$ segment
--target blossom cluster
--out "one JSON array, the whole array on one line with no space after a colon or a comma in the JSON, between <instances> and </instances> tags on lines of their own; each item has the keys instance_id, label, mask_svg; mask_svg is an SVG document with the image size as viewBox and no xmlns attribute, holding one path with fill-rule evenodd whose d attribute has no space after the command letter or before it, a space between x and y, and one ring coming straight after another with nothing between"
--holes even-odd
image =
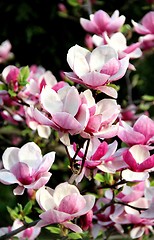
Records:
<instances>
[{"instance_id":1,"label":"blossom cluster","mask_svg":"<svg viewBox=\"0 0 154 240\"><path fill-rule=\"evenodd\" d=\"M59 224L63 236L67 235L66 230L82 234L84 230L95 239L102 233L106 233L111 227L119 234L128 233L133 240L154 232L154 189L150 182L151 176L154 171L154 121L148 112L138 113L128 107L127 114L118 102L118 90L116 83L123 80L127 72L136 70L135 64L132 63L132 59L139 59L147 49L154 47L154 11L147 12L139 24L132 19L133 31L144 36L139 37L138 41L129 45L125 36L121 30L127 19L116 10L110 17L104 10L98 10L87 19L81 17L80 22L82 28L90 34L85 48L77 44L69 48L66 59L71 72L63 72L63 78L59 82L52 72L36 65L20 67L13 65L6 65L1 74L0 89L0 115L3 121L16 126L23 124L33 132L37 132L39 137L50 141L53 134L58 132L58 142L65 147L67 156L69 162L68 171L72 175L65 182L59 183L54 189L47 185L52 177L52 167L56 160L56 150L43 154L41 147L32 140L20 146L9 147L3 152L0 173L0 183L7 185L16 184L13 195L23 195L27 190L28 196L32 195L34 202L41 208L36 225L25 225L25 229L14 235L20 239L35 239L40 233L42 228L54 224ZM11 49L11 44L8 40L0 45L0 63L6 61L12 56ZM25 218L21 219L16 218L12 226L0 228L0 236L10 233L24 225ZM79 190L83 180L95 183L94 190L83 195ZM88 46L92 46L91 50Z\"/></svg>"}]
</instances>

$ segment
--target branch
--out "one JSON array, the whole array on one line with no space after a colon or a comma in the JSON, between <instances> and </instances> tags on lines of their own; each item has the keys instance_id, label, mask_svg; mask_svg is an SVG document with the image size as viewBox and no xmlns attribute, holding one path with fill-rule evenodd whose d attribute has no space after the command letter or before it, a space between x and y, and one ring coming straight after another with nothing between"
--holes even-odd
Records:
<instances>
[{"instance_id":1,"label":"branch","mask_svg":"<svg viewBox=\"0 0 154 240\"><path fill-rule=\"evenodd\" d=\"M22 226L10 232L5 234L2 236L0 236L0 240L3 240L8 239L13 236L26 229L32 227L36 225L40 220L36 220L30 223L26 223Z\"/></svg>"}]
</instances>

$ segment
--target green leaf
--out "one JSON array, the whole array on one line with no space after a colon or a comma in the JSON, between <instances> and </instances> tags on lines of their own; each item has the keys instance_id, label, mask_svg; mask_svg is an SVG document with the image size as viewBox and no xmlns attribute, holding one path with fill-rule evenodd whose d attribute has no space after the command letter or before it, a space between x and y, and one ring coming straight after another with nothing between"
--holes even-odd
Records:
<instances>
[{"instance_id":1,"label":"green leaf","mask_svg":"<svg viewBox=\"0 0 154 240\"><path fill-rule=\"evenodd\" d=\"M7 90L7 86L4 84L0 84L0 90Z\"/></svg>"},{"instance_id":2,"label":"green leaf","mask_svg":"<svg viewBox=\"0 0 154 240\"><path fill-rule=\"evenodd\" d=\"M68 4L69 4L74 7L80 6L78 2L76 1L78 0L67 0Z\"/></svg>"},{"instance_id":3,"label":"green leaf","mask_svg":"<svg viewBox=\"0 0 154 240\"><path fill-rule=\"evenodd\" d=\"M9 213L12 219L14 219L18 218L18 213L14 210L7 206L7 210Z\"/></svg>"},{"instance_id":4,"label":"green leaf","mask_svg":"<svg viewBox=\"0 0 154 240\"><path fill-rule=\"evenodd\" d=\"M25 215L24 219L26 222L27 223L31 223L33 220L30 218L26 216Z\"/></svg>"},{"instance_id":5,"label":"green leaf","mask_svg":"<svg viewBox=\"0 0 154 240\"><path fill-rule=\"evenodd\" d=\"M68 239L82 239L81 235L78 233L72 233L68 234Z\"/></svg>"},{"instance_id":6,"label":"green leaf","mask_svg":"<svg viewBox=\"0 0 154 240\"><path fill-rule=\"evenodd\" d=\"M29 201L25 206L23 210L24 215L28 215L31 211L32 207L33 206L32 201Z\"/></svg>"},{"instance_id":7,"label":"green leaf","mask_svg":"<svg viewBox=\"0 0 154 240\"><path fill-rule=\"evenodd\" d=\"M8 92L11 97L15 97L16 95L16 94L13 90L9 89Z\"/></svg>"},{"instance_id":8,"label":"green leaf","mask_svg":"<svg viewBox=\"0 0 154 240\"><path fill-rule=\"evenodd\" d=\"M24 66L26 67L22 67L20 70L19 79L19 83L21 86L25 86L28 82L27 81L28 76L29 78L30 71L28 66Z\"/></svg>"},{"instance_id":9,"label":"green leaf","mask_svg":"<svg viewBox=\"0 0 154 240\"><path fill-rule=\"evenodd\" d=\"M99 173L97 173L94 178L96 180L100 182L104 182L105 180L103 175Z\"/></svg>"},{"instance_id":10,"label":"green leaf","mask_svg":"<svg viewBox=\"0 0 154 240\"><path fill-rule=\"evenodd\" d=\"M148 95L143 95L142 98L143 100L148 101L154 101L154 96Z\"/></svg>"},{"instance_id":11,"label":"green leaf","mask_svg":"<svg viewBox=\"0 0 154 240\"><path fill-rule=\"evenodd\" d=\"M61 231L60 228L52 226L47 227L45 228L50 231L52 233L56 234L60 234Z\"/></svg>"}]
</instances>

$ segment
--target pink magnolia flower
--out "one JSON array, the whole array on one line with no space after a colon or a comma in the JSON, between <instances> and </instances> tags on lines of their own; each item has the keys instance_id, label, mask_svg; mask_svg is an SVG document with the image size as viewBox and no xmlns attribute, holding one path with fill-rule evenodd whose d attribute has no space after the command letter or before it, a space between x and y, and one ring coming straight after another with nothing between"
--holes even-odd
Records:
<instances>
[{"instance_id":1,"label":"pink magnolia flower","mask_svg":"<svg viewBox=\"0 0 154 240\"><path fill-rule=\"evenodd\" d=\"M32 106L33 105L39 104L39 98L43 87L47 85L49 86L56 91L57 91L64 86L68 85L66 82L62 81L57 82L56 78L55 77L51 71L46 71L43 67L34 65L33 64L30 68L30 74L27 80L28 84L27 82L26 86L19 92L18 96L25 102Z\"/></svg>"},{"instance_id":2,"label":"pink magnolia flower","mask_svg":"<svg viewBox=\"0 0 154 240\"><path fill-rule=\"evenodd\" d=\"M154 154L150 156L150 153L146 146L142 145L135 145L130 148L131 149L126 149L126 150L123 154L123 158L126 163L127 163L128 167L128 169L127 169L122 172L122 176L125 180L132 181L142 181L149 177L148 172L149 171L153 171L154 169Z\"/></svg>"},{"instance_id":3,"label":"pink magnolia flower","mask_svg":"<svg viewBox=\"0 0 154 240\"><path fill-rule=\"evenodd\" d=\"M115 10L111 17L104 11L103 10L99 10L92 14L90 16L90 20L84 19L86 18L80 18L80 23L81 25L84 29L85 30L91 33L94 33L98 35L102 35L105 31L109 35L113 34L115 32L119 31L119 30L124 23L125 21L125 16L121 15L120 17L119 15L119 11L117 10Z\"/></svg>"},{"instance_id":4,"label":"pink magnolia flower","mask_svg":"<svg viewBox=\"0 0 154 240\"><path fill-rule=\"evenodd\" d=\"M106 85L123 77L126 72L129 63L129 59L127 56L119 60L117 52L111 47L107 45L97 47L91 52L88 50L77 45L75 45L69 49L67 56L67 61L69 65L73 72L65 73L67 77L71 80L80 84L86 85L87 87L95 90L99 90L110 96L117 98L117 91L111 87Z\"/></svg>"},{"instance_id":5,"label":"pink magnolia flower","mask_svg":"<svg viewBox=\"0 0 154 240\"><path fill-rule=\"evenodd\" d=\"M136 23L136 22L132 20L132 25L133 23L134 29L135 31L140 34L145 35L144 37L140 37L139 40L140 41L142 45L141 45L143 49L149 48L154 46L154 11L151 11L149 12L142 18L140 23Z\"/></svg>"},{"instance_id":6,"label":"pink magnolia flower","mask_svg":"<svg viewBox=\"0 0 154 240\"><path fill-rule=\"evenodd\" d=\"M68 228L76 232L82 232L81 228L75 224L70 221L73 220L73 219L84 215L88 213L93 207L95 202L95 197L92 195L86 195L82 196L79 191L77 187L66 182L59 184L54 190L50 188L41 187L36 193L36 199L39 205L42 209L45 212L40 215L41 220L38 222L37 226L42 227L50 224L59 223Z\"/></svg>"},{"instance_id":7,"label":"pink magnolia flower","mask_svg":"<svg viewBox=\"0 0 154 240\"><path fill-rule=\"evenodd\" d=\"M81 181L84 175L90 180L94 177L98 170L100 170L104 172L113 173L117 170L117 167L119 169L118 163L116 161L114 156L117 148L117 142L115 141L110 144L106 144L108 143L104 141L102 142L97 138L93 137L90 141L85 161L81 173L77 176L75 180L77 184ZM76 162L80 165L82 165L82 163L86 149L87 144L87 140L84 144L83 148L81 148L76 157ZM74 155L77 149L76 150L76 145L74 142L73 146L68 146L68 150L71 157L73 158ZM120 168L122 168L122 166L120 163Z\"/></svg>"},{"instance_id":8,"label":"pink magnolia flower","mask_svg":"<svg viewBox=\"0 0 154 240\"><path fill-rule=\"evenodd\" d=\"M132 127L124 121L121 121L119 125L118 134L117 134L120 139L124 142L130 146L132 146L135 144L149 145L153 143L154 143L154 122L152 119L145 115L141 115L136 121Z\"/></svg>"},{"instance_id":9,"label":"pink magnolia flower","mask_svg":"<svg viewBox=\"0 0 154 240\"><path fill-rule=\"evenodd\" d=\"M18 184L18 185L14 190L14 194L19 195L23 194L25 188L30 189L37 189L46 184L49 180L52 174L48 172L50 168L54 161L55 156L55 152L51 152L46 154L47 155L42 156L41 151L38 145L37 145L33 142L29 142L24 145L20 148L14 147L10 147L5 150L3 154L2 158L4 169L0 169L0 182L7 185L14 184Z\"/></svg>"},{"instance_id":10,"label":"pink magnolia flower","mask_svg":"<svg viewBox=\"0 0 154 240\"><path fill-rule=\"evenodd\" d=\"M139 42L134 43L128 46L127 45L127 41L125 35L120 32L116 32L118 33L115 33L110 37L105 33L103 37L95 35L92 37L93 39L94 44L97 46L108 44L110 46L115 49L118 54L118 58L121 59L127 56L130 58L128 59L134 59L139 58L142 56L142 52L140 48L141 43ZM134 70L135 70L135 66L130 63L129 64L129 69Z\"/></svg>"},{"instance_id":11,"label":"pink magnolia flower","mask_svg":"<svg viewBox=\"0 0 154 240\"><path fill-rule=\"evenodd\" d=\"M110 138L117 135L119 124L117 123L115 123L120 113L120 105L117 104L116 100L112 99L104 99L97 102L97 104L90 109L90 116L87 124L85 128L80 134L82 137L86 138L90 138L93 136L103 138ZM86 92L82 94L84 95L86 100L87 99Z\"/></svg>"},{"instance_id":12,"label":"pink magnolia flower","mask_svg":"<svg viewBox=\"0 0 154 240\"><path fill-rule=\"evenodd\" d=\"M33 114L33 117L41 124L46 125L51 127L59 132L61 141L63 141L65 145L69 144L69 139L68 134L75 135L79 133L84 129L87 124L89 117L89 112L88 107L85 103L81 104L81 99L77 89L73 86L72 87L68 86L66 86L60 89L56 92L48 86L45 86L42 90L41 94L40 95L40 100L43 108L43 112L42 114L40 110L34 109L32 110Z\"/></svg>"},{"instance_id":13,"label":"pink magnolia flower","mask_svg":"<svg viewBox=\"0 0 154 240\"><path fill-rule=\"evenodd\" d=\"M13 236L16 237L20 240L35 240L40 233L41 232L41 228L39 227L33 226L35 227L31 227L26 229L15 235ZM10 233L10 232L15 230L23 226L23 223L18 219L16 219L13 223L13 225L8 227L4 227L0 228L0 236L3 236L5 234ZM13 238L9 238L10 240Z\"/></svg>"},{"instance_id":14,"label":"pink magnolia flower","mask_svg":"<svg viewBox=\"0 0 154 240\"><path fill-rule=\"evenodd\" d=\"M20 240L35 240L40 233L41 232L41 228L36 226L34 226L29 228L28 228L15 235L14 236L18 238ZM23 223L18 219L16 219L13 224L11 230L12 231L16 229L18 229L18 228L23 226Z\"/></svg>"},{"instance_id":15,"label":"pink magnolia flower","mask_svg":"<svg viewBox=\"0 0 154 240\"><path fill-rule=\"evenodd\" d=\"M20 69L17 67L12 65L8 65L10 66L5 67L3 71L2 72L2 77L4 80L4 81L9 87L11 89L15 92L17 92L19 87L19 79Z\"/></svg>"},{"instance_id":16,"label":"pink magnolia flower","mask_svg":"<svg viewBox=\"0 0 154 240\"><path fill-rule=\"evenodd\" d=\"M129 204L129 206L119 205L115 205L114 214L113 212L110 216L111 220L117 224L124 225L128 225L129 227L130 223L132 227L129 234L130 234L131 239L135 239L140 237L144 234L149 234L149 230L153 232L152 226L154 225L154 221L144 218L141 213L137 210L135 208L141 209L145 208L146 210L149 206L149 204L146 198L144 196L139 198L134 201L130 201ZM142 211L144 214L143 210Z\"/></svg>"},{"instance_id":17,"label":"pink magnolia flower","mask_svg":"<svg viewBox=\"0 0 154 240\"><path fill-rule=\"evenodd\" d=\"M154 155L149 156L151 155L150 154L149 150L145 147L147 146L141 145L135 145L128 149L126 149L126 150L123 154L124 161L127 163L131 170L135 171L136 172L141 172L147 169L150 169L154 167Z\"/></svg>"},{"instance_id":18,"label":"pink magnolia flower","mask_svg":"<svg viewBox=\"0 0 154 240\"><path fill-rule=\"evenodd\" d=\"M134 24L135 31L139 33L140 34L144 35L149 34L154 34L154 21L153 23L154 15L154 11L151 11L149 12L142 18L141 23L136 23L136 22L132 20L133 26Z\"/></svg>"},{"instance_id":19,"label":"pink magnolia flower","mask_svg":"<svg viewBox=\"0 0 154 240\"><path fill-rule=\"evenodd\" d=\"M33 131L37 131L37 132L40 137L48 139L51 134L51 128L48 126L41 124L38 123L38 121L35 121L37 120L33 117L32 108L28 107L25 106L24 108L25 112L26 122L28 127L32 129Z\"/></svg>"},{"instance_id":20,"label":"pink magnolia flower","mask_svg":"<svg viewBox=\"0 0 154 240\"><path fill-rule=\"evenodd\" d=\"M5 40L5 41L1 43L0 48L0 63L4 63L5 62L11 58L13 57L13 53L11 51L12 46L9 40Z\"/></svg>"}]
</instances>

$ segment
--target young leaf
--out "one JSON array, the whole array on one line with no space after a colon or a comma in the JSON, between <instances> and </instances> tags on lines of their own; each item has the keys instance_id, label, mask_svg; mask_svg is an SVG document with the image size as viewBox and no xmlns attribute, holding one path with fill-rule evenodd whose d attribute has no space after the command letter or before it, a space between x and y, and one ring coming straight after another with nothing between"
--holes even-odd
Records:
<instances>
[{"instance_id":1,"label":"young leaf","mask_svg":"<svg viewBox=\"0 0 154 240\"><path fill-rule=\"evenodd\" d=\"M27 65L26 67L22 67L20 71L19 78L19 83L21 86L25 86L28 82L27 83L27 79L30 73L29 67Z\"/></svg>"},{"instance_id":2,"label":"young leaf","mask_svg":"<svg viewBox=\"0 0 154 240\"><path fill-rule=\"evenodd\" d=\"M73 239L82 239L81 235L78 233L72 233L68 234L68 239L72 240Z\"/></svg>"}]
</instances>

